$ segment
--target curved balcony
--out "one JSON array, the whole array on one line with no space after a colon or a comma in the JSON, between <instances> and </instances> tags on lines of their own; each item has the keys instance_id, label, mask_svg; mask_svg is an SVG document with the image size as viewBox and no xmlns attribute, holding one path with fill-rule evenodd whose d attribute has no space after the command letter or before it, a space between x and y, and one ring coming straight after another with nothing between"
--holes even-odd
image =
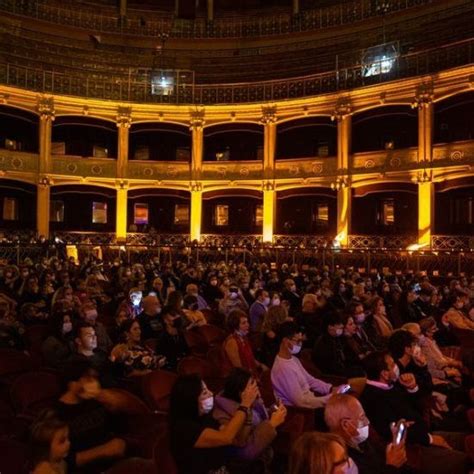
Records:
<instances>
[{"instance_id":1,"label":"curved balcony","mask_svg":"<svg viewBox=\"0 0 474 474\"><path fill-rule=\"evenodd\" d=\"M335 157L330 157L326 158L313 158L281 159L275 161L275 179L290 179L299 178L303 179L308 178L314 178L326 176L332 176L337 174L337 165Z\"/></svg>"},{"instance_id":2,"label":"curved balcony","mask_svg":"<svg viewBox=\"0 0 474 474\"><path fill-rule=\"evenodd\" d=\"M39 171L39 155L34 153L30 153L0 149L0 174L7 172L10 173L35 173Z\"/></svg>"},{"instance_id":3,"label":"curved balcony","mask_svg":"<svg viewBox=\"0 0 474 474\"><path fill-rule=\"evenodd\" d=\"M121 21L118 14L100 14L95 11L48 4L46 0L38 0L26 2L20 2L13 0L7 0L0 3L0 10L16 15L25 16L52 23L101 32L151 37L157 37L162 33L166 33L173 38L225 38L260 37L282 35L305 32L357 23L369 19L398 12L432 3L434 0L392 0L383 11L372 0L359 0L322 8L303 11L297 16L286 13L275 15L262 14L246 18L242 16L238 17L218 18L211 23L202 17L192 21L175 19L170 15L160 15L155 12L130 10L125 20Z\"/></svg>"},{"instance_id":4,"label":"curved balcony","mask_svg":"<svg viewBox=\"0 0 474 474\"><path fill-rule=\"evenodd\" d=\"M299 98L330 93L426 74L433 73L469 64L474 62L474 38L466 40L416 53L401 55L390 72L372 77L364 77L362 66L358 65L350 68L291 79L231 84L187 85L180 86L173 95L152 95L149 77L121 76L105 75L90 71L72 69L62 73L0 62L0 83L39 92L90 98L146 103L193 104L212 104L251 103Z\"/></svg>"},{"instance_id":5,"label":"curved balcony","mask_svg":"<svg viewBox=\"0 0 474 474\"><path fill-rule=\"evenodd\" d=\"M227 161L229 162L222 161L220 162L203 162L203 179L208 180L229 180L233 181L238 180L255 180L262 179L262 165L261 161Z\"/></svg>"},{"instance_id":6,"label":"curved balcony","mask_svg":"<svg viewBox=\"0 0 474 474\"><path fill-rule=\"evenodd\" d=\"M183 162L161 162L151 161L131 160L128 164L128 177L131 179L154 180L185 180L189 181L190 177L190 168L189 163Z\"/></svg>"}]
</instances>

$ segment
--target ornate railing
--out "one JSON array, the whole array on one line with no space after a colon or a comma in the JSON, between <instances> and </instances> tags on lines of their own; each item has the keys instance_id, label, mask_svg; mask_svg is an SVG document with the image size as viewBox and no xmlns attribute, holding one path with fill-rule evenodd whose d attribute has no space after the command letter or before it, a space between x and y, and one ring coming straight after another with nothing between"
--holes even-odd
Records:
<instances>
[{"instance_id":1,"label":"ornate railing","mask_svg":"<svg viewBox=\"0 0 474 474\"><path fill-rule=\"evenodd\" d=\"M431 247L433 250L450 251L474 251L474 236L450 235L433 235L431 239Z\"/></svg>"},{"instance_id":2,"label":"ornate railing","mask_svg":"<svg viewBox=\"0 0 474 474\"><path fill-rule=\"evenodd\" d=\"M176 247L184 247L189 245L189 234L166 234L155 232L149 233L127 233L126 245L135 246Z\"/></svg>"},{"instance_id":3,"label":"ornate railing","mask_svg":"<svg viewBox=\"0 0 474 474\"><path fill-rule=\"evenodd\" d=\"M390 72L372 77L364 77L361 65L334 71L308 76L281 80L231 84L187 85L177 88L174 94L167 96L151 94L151 82L149 76L139 77L135 75L105 75L90 71L72 69L62 73L6 63L0 63L0 84L23 88L30 90L48 93L122 101L153 103L206 104L264 102L312 96L381 83L398 79L436 72L468 64L474 62L474 38L441 47L401 56Z\"/></svg>"},{"instance_id":4,"label":"ornate railing","mask_svg":"<svg viewBox=\"0 0 474 474\"><path fill-rule=\"evenodd\" d=\"M262 179L263 164L261 160L256 161L230 161L208 162L203 162L203 179L210 180L228 180Z\"/></svg>"},{"instance_id":5,"label":"ornate railing","mask_svg":"<svg viewBox=\"0 0 474 474\"><path fill-rule=\"evenodd\" d=\"M0 149L0 172L29 172L34 173L39 170L39 155L34 153L21 152L2 149Z\"/></svg>"},{"instance_id":6,"label":"ornate railing","mask_svg":"<svg viewBox=\"0 0 474 474\"><path fill-rule=\"evenodd\" d=\"M314 178L320 176L331 176L337 174L337 165L335 157L330 157L316 158L279 159L275 161L275 179L302 178Z\"/></svg>"},{"instance_id":7,"label":"ornate railing","mask_svg":"<svg viewBox=\"0 0 474 474\"><path fill-rule=\"evenodd\" d=\"M115 233L108 232L68 231L53 231L53 237L57 237L61 243L68 245L116 245L116 238Z\"/></svg>"},{"instance_id":8,"label":"ornate railing","mask_svg":"<svg viewBox=\"0 0 474 474\"><path fill-rule=\"evenodd\" d=\"M202 234L201 237L200 247L216 248L220 248L222 247L227 248L234 247L247 248L248 246L252 247L256 245L260 245L262 241L262 236L257 234L224 235L218 234Z\"/></svg>"},{"instance_id":9,"label":"ornate railing","mask_svg":"<svg viewBox=\"0 0 474 474\"><path fill-rule=\"evenodd\" d=\"M190 180L190 164L186 162L160 162L148 160L146 161L130 160L128 163L128 177L134 179L141 179L164 180L170 179L177 180Z\"/></svg>"},{"instance_id":10,"label":"ornate railing","mask_svg":"<svg viewBox=\"0 0 474 474\"><path fill-rule=\"evenodd\" d=\"M87 177L106 178L115 178L116 174L116 160L109 158L86 158L74 156L58 155L52 155L52 165L53 174Z\"/></svg>"},{"instance_id":11,"label":"ornate railing","mask_svg":"<svg viewBox=\"0 0 474 474\"><path fill-rule=\"evenodd\" d=\"M302 249L317 248L323 249L330 248L331 244L331 238L321 235L322 236L314 235L277 235L279 234L273 236L273 245L277 247L290 248L298 248Z\"/></svg>"},{"instance_id":12,"label":"ornate railing","mask_svg":"<svg viewBox=\"0 0 474 474\"><path fill-rule=\"evenodd\" d=\"M371 0L359 0L322 8L303 11L295 17L289 13L282 13L278 15L269 15L263 12L259 15L222 18L216 18L212 23L201 17L191 21L174 19L170 14L165 15L150 11L127 11L127 18L121 19L115 14L101 14L91 10L64 5L52 5L44 0L19 1L15 0L3 0L0 4L0 10L18 15L31 17L43 21L101 32L117 33L131 35L157 37L164 32L173 38L232 38L269 36L311 31L350 24L416 7L433 3L433 0L391 0L381 9L379 3Z\"/></svg>"},{"instance_id":13,"label":"ornate railing","mask_svg":"<svg viewBox=\"0 0 474 474\"><path fill-rule=\"evenodd\" d=\"M405 250L409 246L417 242L417 236L401 235L391 235L387 236L373 235L349 235L349 240L348 247L352 249L392 249Z\"/></svg>"}]
</instances>

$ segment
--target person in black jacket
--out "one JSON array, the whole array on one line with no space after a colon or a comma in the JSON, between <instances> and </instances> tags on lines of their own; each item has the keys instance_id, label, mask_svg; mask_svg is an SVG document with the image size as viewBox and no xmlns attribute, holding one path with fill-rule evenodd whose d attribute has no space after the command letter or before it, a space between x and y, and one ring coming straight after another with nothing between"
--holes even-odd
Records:
<instances>
[{"instance_id":1,"label":"person in black jacket","mask_svg":"<svg viewBox=\"0 0 474 474\"><path fill-rule=\"evenodd\" d=\"M331 433L341 436L346 443L349 455L357 465L359 474L398 474L412 472L406 465L407 457L404 441L398 445L390 442L385 451L379 449L369 437L369 427L370 423L359 401L353 396L346 394L335 394L329 400L325 408L324 415L325 422Z\"/></svg>"},{"instance_id":2,"label":"person in black jacket","mask_svg":"<svg viewBox=\"0 0 474 474\"><path fill-rule=\"evenodd\" d=\"M407 434L407 444L420 444L420 453L423 472L430 472L430 474L440 474L448 472L452 474L464 473L467 466L468 459L465 453L452 449L445 438L445 434L438 434L430 433L424 420L416 407L416 394L409 393L402 384L395 384L399 377L399 369L392 357L386 351L378 351L370 354L364 359L364 364L367 375L367 383L360 398L361 403L373 428L387 442L392 440L391 423L404 419L411 422ZM450 437L450 442L455 441L454 437Z\"/></svg>"}]
</instances>

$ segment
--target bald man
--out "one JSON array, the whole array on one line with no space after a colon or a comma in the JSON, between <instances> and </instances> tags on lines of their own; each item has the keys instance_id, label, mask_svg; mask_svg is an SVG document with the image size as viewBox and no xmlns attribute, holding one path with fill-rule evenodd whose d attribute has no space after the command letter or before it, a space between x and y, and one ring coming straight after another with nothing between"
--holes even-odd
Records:
<instances>
[{"instance_id":1,"label":"bald man","mask_svg":"<svg viewBox=\"0 0 474 474\"><path fill-rule=\"evenodd\" d=\"M387 446L385 454L376 448L368 438L369 432L369 421L362 406L356 398L350 395L336 394L329 399L326 405L324 413L325 422L331 432L340 436L345 440L348 448L348 454L354 461L358 468L360 474L389 474L407 473L411 470L406 467L406 453L404 441L399 447L391 443Z\"/></svg>"}]
</instances>

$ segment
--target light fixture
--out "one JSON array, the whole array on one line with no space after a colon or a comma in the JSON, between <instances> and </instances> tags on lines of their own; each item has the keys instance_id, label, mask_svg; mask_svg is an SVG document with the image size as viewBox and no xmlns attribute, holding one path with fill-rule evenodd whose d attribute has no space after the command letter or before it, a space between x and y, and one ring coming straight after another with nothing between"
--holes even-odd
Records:
<instances>
[{"instance_id":1,"label":"light fixture","mask_svg":"<svg viewBox=\"0 0 474 474\"><path fill-rule=\"evenodd\" d=\"M334 190L338 191L347 187L348 185L348 184L345 178L337 178L335 182L332 182L330 186L332 190Z\"/></svg>"}]
</instances>

